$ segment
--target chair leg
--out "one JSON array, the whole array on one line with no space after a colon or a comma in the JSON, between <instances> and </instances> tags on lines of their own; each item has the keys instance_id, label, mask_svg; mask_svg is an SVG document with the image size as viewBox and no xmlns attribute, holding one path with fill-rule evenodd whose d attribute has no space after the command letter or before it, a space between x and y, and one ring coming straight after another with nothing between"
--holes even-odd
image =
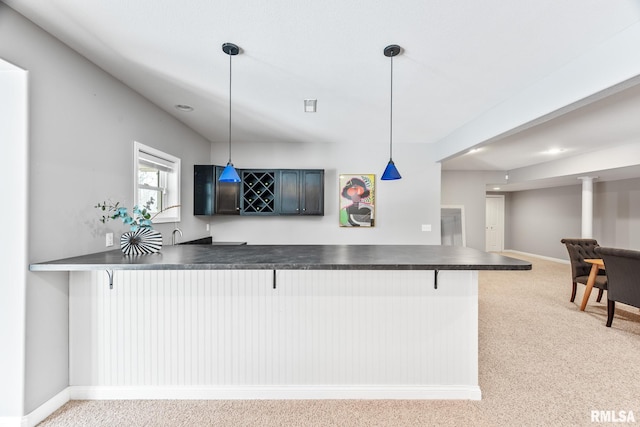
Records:
<instances>
[{"instance_id":1,"label":"chair leg","mask_svg":"<svg viewBox=\"0 0 640 427\"><path fill-rule=\"evenodd\" d=\"M576 294L577 288L577 283L574 281L572 285L572 292L570 300L570 302L574 302Z\"/></svg>"},{"instance_id":2,"label":"chair leg","mask_svg":"<svg viewBox=\"0 0 640 427\"><path fill-rule=\"evenodd\" d=\"M615 301L607 299L607 321L606 326L610 328L613 320L615 308Z\"/></svg>"},{"instance_id":3,"label":"chair leg","mask_svg":"<svg viewBox=\"0 0 640 427\"><path fill-rule=\"evenodd\" d=\"M597 295L597 300L595 301L600 302L601 302L601 301L603 294L603 289L599 289L598 296Z\"/></svg>"}]
</instances>

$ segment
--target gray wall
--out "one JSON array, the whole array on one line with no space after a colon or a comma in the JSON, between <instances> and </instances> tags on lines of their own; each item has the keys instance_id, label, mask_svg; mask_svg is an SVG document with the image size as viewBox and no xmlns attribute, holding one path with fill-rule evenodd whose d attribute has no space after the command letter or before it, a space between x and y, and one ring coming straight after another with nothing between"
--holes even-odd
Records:
<instances>
[{"instance_id":1,"label":"gray wall","mask_svg":"<svg viewBox=\"0 0 640 427\"><path fill-rule=\"evenodd\" d=\"M575 185L505 193L489 193L505 195L505 249L519 251L559 259L568 260L566 249L559 241L564 237L580 237L582 216L582 187L579 183ZM593 237L602 245L640 250L640 178L633 179L604 182L594 181ZM444 170L442 174L442 204L464 205L466 212L466 224L467 246L485 250L485 209L486 183L499 181L501 177L494 172L474 171L452 171Z\"/></svg>"},{"instance_id":2,"label":"gray wall","mask_svg":"<svg viewBox=\"0 0 640 427\"><path fill-rule=\"evenodd\" d=\"M640 178L634 179L606 182L594 182L594 220L593 229L594 235L602 246L608 246L631 249L640 250Z\"/></svg>"},{"instance_id":3,"label":"gray wall","mask_svg":"<svg viewBox=\"0 0 640 427\"><path fill-rule=\"evenodd\" d=\"M442 182L441 205L463 205L465 208L466 246L484 251L485 247L486 183L498 181L502 173L482 171L452 171L446 170L442 172ZM507 247L505 239L505 247Z\"/></svg>"},{"instance_id":4,"label":"gray wall","mask_svg":"<svg viewBox=\"0 0 640 427\"><path fill-rule=\"evenodd\" d=\"M560 259L568 259L565 247L559 243L563 237L581 237L581 185L522 191L510 193L506 201L506 215L509 219L506 231L505 248Z\"/></svg>"},{"instance_id":5,"label":"gray wall","mask_svg":"<svg viewBox=\"0 0 640 427\"><path fill-rule=\"evenodd\" d=\"M434 161L432 144L394 144L394 160L403 178L396 181L381 181L380 177L389 158L384 155L388 147L380 141L379 147L372 148L371 141L351 141L347 149L344 141L325 141L316 143L233 143L233 161L237 168L325 168L325 216L319 217L255 217L211 216L212 234L215 240L244 241L257 244L261 243L370 244L440 244L440 165ZM376 175L376 225L372 228L339 228L338 209L339 198L338 179L339 173L372 173ZM226 144L213 144L212 162L225 165L228 148ZM432 224L432 232L421 232L421 224Z\"/></svg>"},{"instance_id":6,"label":"gray wall","mask_svg":"<svg viewBox=\"0 0 640 427\"><path fill-rule=\"evenodd\" d=\"M29 219L28 259L35 262L105 250L104 235L107 229L119 234L127 229L119 223L103 225L97 221L96 202L110 197L130 206L133 197L133 140L139 141L182 158L182 187L183 219L180 224L186 239L204 236L206 222L191 215L193 174L193 164L209 157L211 152L210 143L31 23L0 2L0 58L28 71L29 81ZM26 305L26 368L25 413L29 413L68 385L68 275L64 273L30 273L27 278ZM174 224L159 224L156 228L163 233L167 242Z\"/></svg>"},{"instance_id":7,"label":"gray wall","mask_svg":"<svg viewBox=\"0 0 640 427\"><path fill-rule=\"evenodd\" d=\"M509 219L507 233L506 248L561 259L568 259L565 247L559 243L562 237L581 237L582 185L577 185L516 192L511 193L507 199L507 210L506 215ZM593 194L594 203L593 218L593 236L601 245L633 249L640 249L640 178L626 180L603 182L594 181Z\"/></svg>"}]
</instances>

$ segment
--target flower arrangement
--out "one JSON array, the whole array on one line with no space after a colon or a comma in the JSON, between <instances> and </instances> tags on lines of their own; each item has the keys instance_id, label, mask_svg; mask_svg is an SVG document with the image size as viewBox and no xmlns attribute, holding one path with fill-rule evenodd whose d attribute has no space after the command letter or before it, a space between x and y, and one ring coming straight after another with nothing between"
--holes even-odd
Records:
<instances>
[{"instance_id":1,"label":"flower arrangement","mask_svg":"<svg viewBox=\"0 0 640 427\"><path fill-rule=\"evenodd\" d=\"M152 215L150 209L154 202L153 197L141 207L137 205L133 207L133 215L129 215L127 207L121 207L119 202L114 203L105 201L94 206L104 212L99 220L103 223L105 223L112 219L121 218L124 224L129 225L131 231L136 231L141 228L153 229L152 222L155 217L166 210L181 206L177 205L170 206Z\"/></svg>"}]
</instances>

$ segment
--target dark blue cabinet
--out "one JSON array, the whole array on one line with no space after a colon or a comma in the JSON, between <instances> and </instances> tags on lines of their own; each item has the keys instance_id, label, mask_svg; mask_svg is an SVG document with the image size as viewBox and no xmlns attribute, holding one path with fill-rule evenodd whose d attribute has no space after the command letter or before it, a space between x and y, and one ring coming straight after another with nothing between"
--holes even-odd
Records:
<instances>
[{"instance_id":1,"label":"dark blue cabinet","mask_svg":"<svg viewBox=\"0 0 640 427\"><path fill-rule=\"evenodd\" d=\"M237 215L240 213L240 183L227 183L218 181L224 167L213 165L194 165L194 215L203 215L208 216L216 214Z\"/></svg>"},{"instance_id":2,"label":"dark blue cabinet","mask_svg":"<svg viewBox=\"0 0 640 427\"><path fill-rule=\"evenodd\" d=\"M280 170L280 192L279 197L280 205L278 211L281 215L324 215L324 170Z\"/></svg>"},{"instance_id":3,"label":"dark blue cabinet","mask_svg":"<svg viewBox=\"0 0 640 427\"><path fill-rule=\"evenodd\" d=\"M213 165L194 165L194 215L212 215L216 214L229 215L256 215L260 216L277 215L324 215L324 170L318 169L237 169L241 179L241 183L220 183L218 179L224 167Z\"/></svg>"}]
</instances>

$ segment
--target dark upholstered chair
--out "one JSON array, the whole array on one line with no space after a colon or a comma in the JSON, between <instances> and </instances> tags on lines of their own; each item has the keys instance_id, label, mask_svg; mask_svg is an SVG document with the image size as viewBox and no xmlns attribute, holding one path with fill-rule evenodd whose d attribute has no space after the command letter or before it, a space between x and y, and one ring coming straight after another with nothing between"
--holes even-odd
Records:
<instances>
[{"instance_id":1,"label":"dark upholstered chair","mask_svg":"<svg viewBox=\"0 0 640 427\"><path fill-rule=\"evenodd\" d=\"M601 247L594 249L599 257L603 259L608 279L607 327L611 326L613 320L615 308L615 301L619 302L640 308L640 251Z\"/></svg>"},{"instance_id":2,"label":"dark upholstered chair","mask_svg":"<svg viewBox=\"0 0 640 427\"><path fill-rule=\"evenodd\" d=\"M572 292L570 301L574 303L577 287L577 283L587 284L592 265L584 261L584 259L591 259L602 258L594 251L599 245L595 239L563 238L560 243L565 244L569 254L572 278ZM603 290L607 289L607 279L606 272L602 270L598 272L594 286L599 289L597 303L602 300Z\"/></svg>"}]
</instances>

